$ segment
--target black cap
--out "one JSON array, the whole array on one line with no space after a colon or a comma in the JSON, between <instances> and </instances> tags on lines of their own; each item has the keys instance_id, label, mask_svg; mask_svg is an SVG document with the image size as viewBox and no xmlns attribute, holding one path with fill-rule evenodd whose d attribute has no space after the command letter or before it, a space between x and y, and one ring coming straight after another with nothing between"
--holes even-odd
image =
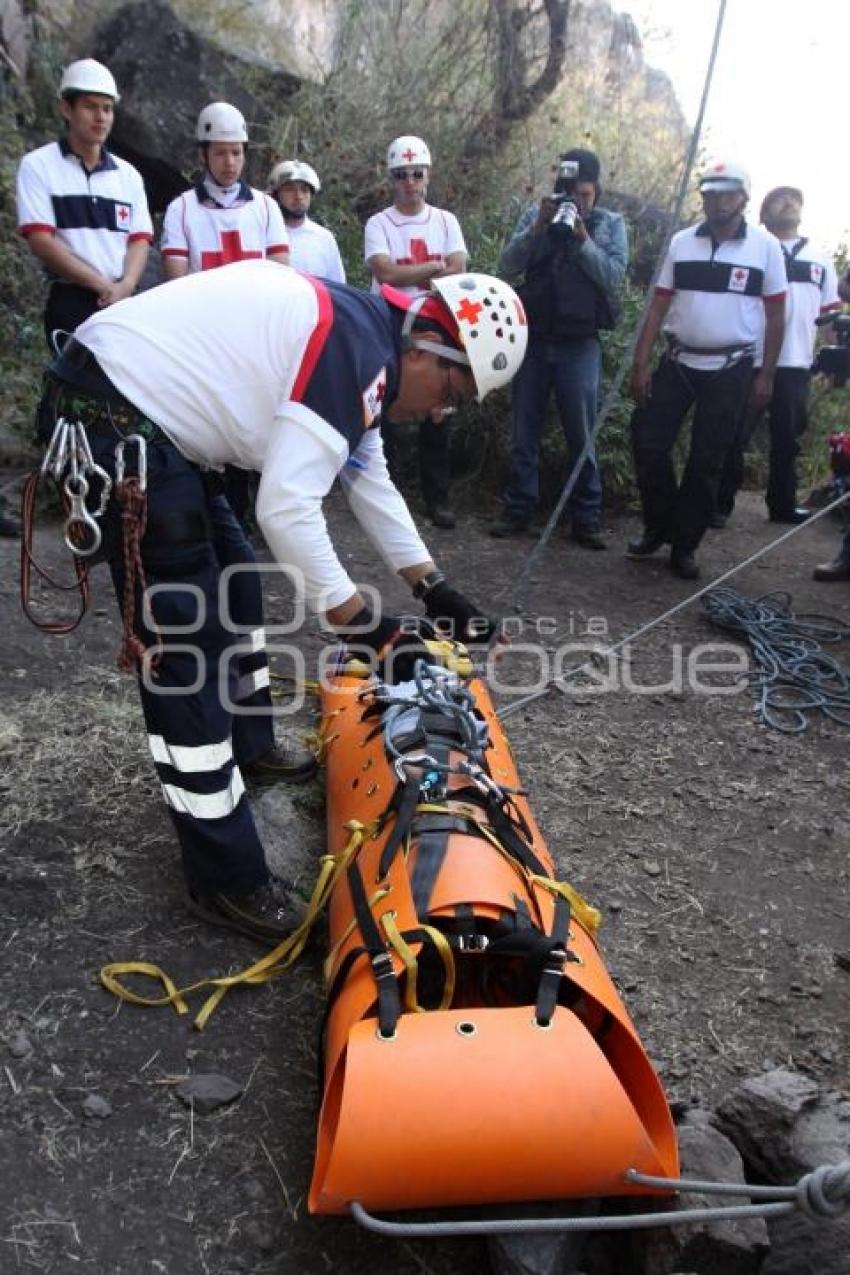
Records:
<instances>
[{"instance_id":1,"label":"black cap","mask_svg":"<svg viewBox=\"0 0 850 1275\"><path fill-rule=\"evenodd\" d=\"M600 162L596 153L590 150L581 148L574 148L564 153L560 158L564 161L578 161L578 180L598 183L600 174Z\"/></svg>"}]
</instances>

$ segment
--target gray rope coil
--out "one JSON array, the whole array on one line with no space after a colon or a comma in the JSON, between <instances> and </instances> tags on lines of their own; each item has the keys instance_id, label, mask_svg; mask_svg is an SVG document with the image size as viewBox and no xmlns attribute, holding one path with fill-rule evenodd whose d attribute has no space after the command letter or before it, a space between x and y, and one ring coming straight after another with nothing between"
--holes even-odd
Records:
<instances>
[{"instance_id":1,"label":"gray rope coil","mask_svg":"<svg viewBox=\"0 0 850 1275\"><path fill-rule=\"evenodd\" d=\"M791 598L787 593L775 593L752 599L727 588L712 590L702 598L702 608L707 619L716 626L741 636L749 644L755 665L748 679L758 692L756 711L764 724L784 733L800 734L808 728L811 713L818 711L839 724L850 727L850 669L822 650L822 644L833 644L850 639L850 626L839 620L817 615L795 615L790 608Z\"/></svg>"}]
</instances>

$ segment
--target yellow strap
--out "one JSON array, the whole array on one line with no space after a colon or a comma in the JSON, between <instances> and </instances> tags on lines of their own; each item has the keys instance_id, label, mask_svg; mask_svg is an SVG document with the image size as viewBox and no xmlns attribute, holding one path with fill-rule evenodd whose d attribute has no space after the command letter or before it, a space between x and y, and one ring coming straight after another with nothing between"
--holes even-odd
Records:
<instances>
[{"instance_id":1,"label":"yellow strap","mask_svg":"<svg viewBox=\"0 0 850 1275\"><path fill-rule=\"evenodd\" d=\"M383 914L380 919L388 938L389 943L404 964L407 974L404 997L405 1006L409 1011L419 1013L425 1012L418 1002L417 992L418 964L416 955L401 934L395 922L396 912L390 911Z\"/></svg>"},{"instance_id":2,"label":"yellow strap","mask_svg":"<svg viewBox=\"0 0 850 1275\"><path fill-rule=\"evenodd\" d=\"M407 975L404 1000L406 1009L417 1013L428 1012L419 1004L417 991L418 969L418 957L403 937L396 924L394 911L389 911L380 917L390 945L403 962ZM437 1009L444 1010L450 1006L454 993L456 978L454 956L450 945L442 932L432 926L420 924L419 928L430 937L443 963L445 976L442 996Z\"/></svg>"},{"instance_id":3,"label":"yellow strap","mask_svg":"<svg viewBox=\"0 0 850 1275\"><path fill-rule=\"evenodd\" d=\"M291 967L302 953L316 920L323 909L336 881L366 838L376 830L375 822L366 825L352 819L344 825L350 833L349 841L337 856L322 856L319 871L305 915L296 929L261 959L236 974L205 979L179 990L172 979L156 965L145 962L119 962L104 966L100 972L100 982L118 998L138 1005L153 1007L172 1005L179 1014L188 1013L185 996L205 988L213 988L194 1021L194 1026L201 1031L227 991L232 987L244 984L255 986L268 982ZM136 974L159 979L168 994L161 997L144 997L124 985L118 976Z\"/></svg>"},{"instance_id":4,"label":"yellow strap","mask_svg":"<svg viewBox=\"0 0 850 1275\"><path fill-rule=\"evenodd\" d=\"M594 937L600 928L602 921L602 913L596 908L587 902L580 893L567 883L535 874L530 877L532 882L541 886L553 894L562 896L570 905L572 912L585 929Z\"/></svg>"}]
</instances>

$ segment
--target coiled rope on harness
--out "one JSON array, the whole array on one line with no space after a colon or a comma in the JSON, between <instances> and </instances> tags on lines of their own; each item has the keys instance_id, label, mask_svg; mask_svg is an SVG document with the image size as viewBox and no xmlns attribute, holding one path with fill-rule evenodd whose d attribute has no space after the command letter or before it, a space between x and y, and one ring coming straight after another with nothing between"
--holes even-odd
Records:
<instances>
[{"instance_id":1,"label":"coiled rope on harness","mask_svg":"<svg viewBox=\"0 0 850 1275\"><path fill-rule=\"evenodd\" d=\"M850 626L839 620L817 615L795 615L791 609L791 596L787 593L772 593L753 599L727 588L713 590L703 596L701 604L707 619L718 627L741 636L751 648L755 668L745 677L757 690L756 713L764 724L784 733L799 734L807 729L813 713L820 712L841 725L850 726L850 669L821 649L821 643L833 644L850 639Z\"/></svg>"},{"instance_id":2,"label":"coiled rope on harness","mask_svg":"<svg viewBox=\"0 0 850 1275\"><path fill-rule=\"evenodd\" d=\"M786 1186L755 1186L745 1183L719 1183L682 1179L656 1178L630 1170L624 1175L626 1183L653 1188L666 1192L681 1191L745 1197L755 1202L743 1205L699 1207L622 1215L532 1218L528 1217L405 1223L386 1220L372 1215L355 1200L350 1204L352 1216L363 1228L388 1236L407 1238L431 1238L526 1233L536 1234L578 1232L620 1231L707 1222L732 1221L749 1218L782 1216L798 1210L811 1218L833 1220L850 1208L850 1159L835 1165L820 1166L802 1176L797 1183Z\"/></svg>"}]
</instances>

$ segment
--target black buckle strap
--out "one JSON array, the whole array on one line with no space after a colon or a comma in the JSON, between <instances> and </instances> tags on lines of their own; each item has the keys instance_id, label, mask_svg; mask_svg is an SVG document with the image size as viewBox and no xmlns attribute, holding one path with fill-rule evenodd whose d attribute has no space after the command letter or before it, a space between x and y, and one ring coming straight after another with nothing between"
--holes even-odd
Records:
<instances>
[{"instance_id":1,"label":"black buckle strap","mask_svg":"<svg viewBox=\"0 0 850 1275\"><path fill-rule=\"evenodd\" d=\"M551 943L539 981L535 1010L535 1019L539 1027L549 1027L556 1007L563 974L568 955L567 945L570 919L570 905L563 896L556 896L553 921L550 937Z\"/></svg>"},{"instance_id":2,"label":"black buckle strap","mask_svg":"<svg viewBox=\"0 0 850 1275\"><path fill-rule=\"evenodd\" d=\"M362 877L356 861L352 861L348 869L347 876L356 918L371 962L378 994L378 1019L380 1035L387 1040L394 1036L401 1010L398 984L391 958L387 952L369 905Z\"/></svg>"}]
</instances>

